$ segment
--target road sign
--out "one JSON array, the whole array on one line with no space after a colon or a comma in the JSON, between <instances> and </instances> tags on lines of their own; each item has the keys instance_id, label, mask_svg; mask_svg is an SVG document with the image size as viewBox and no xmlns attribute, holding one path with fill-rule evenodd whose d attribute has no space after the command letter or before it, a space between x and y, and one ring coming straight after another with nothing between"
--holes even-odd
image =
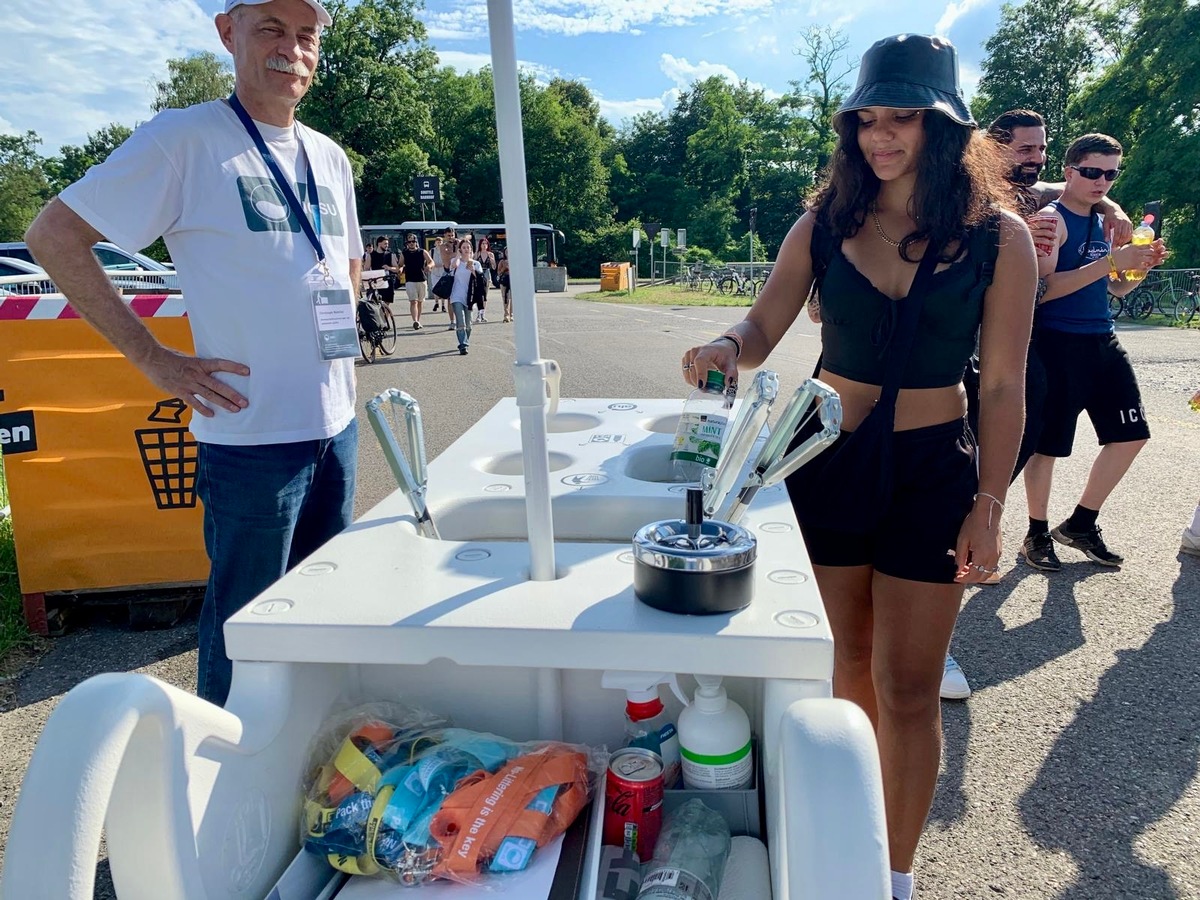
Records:
<instances>
[{"instance_id":1,"label":"road sign","mask_svg":"<svg viewBox=\"0 0 1200 900\"><path fill-rule=\"evenodd\" d=\"M670 233L669 229L664 229L659 233L660 241L660 245L664 248L668 248L670 241Z\"/></svg>"},{"instance_id":2,"label":"road sign","mask_svg":"<svg viewBox=\"0 0 1200 900\"><path fill-rule=\"evenodd\" d=\"M634 228L632 232L632 247L636 249L640 246L641 238L641 228Z\"/></svg>"},{"instance_id":3,"label":"road sign","mask_svg":"<svg viewBox=\"0 0 1200 900\"><path fill-rule=\"evenodd\" d=\"M661 223L655 222L644 223L643 228L646 233L649 240L653 241L661 229Z\"/></svg>"},{"instance_id":4,"label":"road sign","mask_svg":"<svg viewBox=\"0 0 1200 900\"><path fill-rule=\"evenodd\" d=\"M686 229L681 228L677 230L677 245L678 249L686 249Z\"/></svg>"},{"instance_id":5,"label":"road sign","mask_svg":"<svg viewBox=\"0 0 1200 900\"><path fill-rule=\"evenodd\" d=\"M413 178L413 193L415 201L419 204L429 202L435 203L440 202L440 187L439 178L434 176L418 176Z\"/></svg>"}]
</instances>

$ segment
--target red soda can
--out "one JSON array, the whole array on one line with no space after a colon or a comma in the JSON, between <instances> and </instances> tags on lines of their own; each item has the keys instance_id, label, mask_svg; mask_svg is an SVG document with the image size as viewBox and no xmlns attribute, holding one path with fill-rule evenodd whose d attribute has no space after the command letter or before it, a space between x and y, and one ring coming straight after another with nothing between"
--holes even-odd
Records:
<instances>
[{"instance_id":1,"label":"red soda can","mask_svg":"<svg viewBox=\"0 0 1200 900\"><path fill-rule=\"evenodd\" d=\"M649 749L630 747L619 750L611 756L606 778L606 802L603 826L603 844L622 847L637 854L643 863L651 858L662 826L664 793L664 765L660 755Z\"/></svg>"}]
</instances>

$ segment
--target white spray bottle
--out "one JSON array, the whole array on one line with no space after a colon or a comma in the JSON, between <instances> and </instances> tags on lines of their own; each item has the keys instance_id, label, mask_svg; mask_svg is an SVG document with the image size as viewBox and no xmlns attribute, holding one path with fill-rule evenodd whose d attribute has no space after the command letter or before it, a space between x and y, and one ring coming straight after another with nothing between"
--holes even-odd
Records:
<instances>
[{"instance_id":1,"label":"white spray bottle","mask_svg":"<svg viewBox=\"0 0 1200 900\"><path fill-rule=\"evenodd\" d=\"M602 676L602 687L626 690L625 724L626 746L645 747L661 755L664 765L664 787L669 790L679 785L681 774L681 762L679 740L676 726L667 716L658 693L658 684L668 684L686 707L688 700L679 687L675 674L643 672L605 671Z\"/></svg>"},{"instance_id":2,"label":"white spray bottle","mask_svg":"<svg viewBox=\"0 0 1200 900\"><path fill-rule=\"evenodd\" d=\"M748 716L741 706L729 699L721 684L722 676L696 674L697 686L692 704L681 712L678 727L684 785L687 789L745 789L753 782L753 758L751 750L751 732Z\"/></svg>"}]
</instances>

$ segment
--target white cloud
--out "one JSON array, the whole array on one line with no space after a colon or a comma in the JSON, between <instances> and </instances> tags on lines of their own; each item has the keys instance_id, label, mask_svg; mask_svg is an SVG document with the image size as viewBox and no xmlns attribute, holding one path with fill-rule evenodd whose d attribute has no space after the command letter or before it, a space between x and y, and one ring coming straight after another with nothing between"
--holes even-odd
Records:
<instances>
[{"instance_id":1,"label":"white cloud","mask_svg":"<svg viewBox=\"0 0 1200 900\"><path fill-rule=\"evenodd\" d=\"M677 58L665 52L660 58L660 70L673 82L679 91L687 89L696 81L718 76L734 84L740 84L742 80L734 70L725 64L703 61L693 64L685 58ZM770 99L778 98L781 94L759 83L747 80L745 84L752 89L763 90L765 95Z\"/></svg>"},{"instance_id":2,"label":"white cloud","mask_svg":"<svg viewBox=\"0 0 1200 900\"><path fill-rule=\"evenodd\" d=\"M452 68L459 73L475 72L492 63L490 54L485 52L471 52L448 50L438 50L439 64ZM559 70L547 65L518 59L518 69L531 73L537 83L545 85L561 74Z\"/></svg>"},{"instance_id":3,"label":"white cloud","mask_svg":"<svg viewBox=\"0 0 1200 900\"><path fill-rule=\"evenodd\" d=\"M87 134L113 121L131 126L150 117L155 82L166 76L166 60L205 49L224 55L210 15L194 0L89 0L83 3L69 3L64 0L6 0L4 12L5 44L11 48L20 47L23 64L6 66L0 101L0 116L16 131L36 130L44 141L42 152L53 153L64 143L82 143Z\"/></svg>"},{"instance_id":4,"label":"white cloud","mask_svg":"<svg viewBox=\"0 0 1200 900\"><path fill-rule=\"evenodd\" d=\"M969 12L990 5L991 0L950 0L934 27L933 34L948 37L953 26L956 22Z\"/></svg>"},{"instance_id":5,"label":"white cloud","mask_svg":"<svg viewBox=\"0 0 1200 900\"><path fill-rule=\"evenodd\" d=\"M684 26L715 16L743 16L748 13L769 11L773 0L677 0L664 4L653 4L640 0L521 0L514 3L513 15L516 28L572 36L609 33L633 33L651 26ZM427 10L422 17L432 40L469 40L486 36L486 3L481 0L446 0L438 3L438 9Z\"/></svg>"},{"instance_id":6,"label":"white cloud","mask_svg":"<svg viewBox=\"0 0 1200 900\"><path fill-rule=\"evenodd\" d=\"M627 100L608 100L601 96L594 94L600 109L602 117L619 127L623 121L629 119L646 112L661 113L668 105L667 95L656 98L643 98ZM676 92L670 91L671 103Z\"/></svg>"}]
</instances>

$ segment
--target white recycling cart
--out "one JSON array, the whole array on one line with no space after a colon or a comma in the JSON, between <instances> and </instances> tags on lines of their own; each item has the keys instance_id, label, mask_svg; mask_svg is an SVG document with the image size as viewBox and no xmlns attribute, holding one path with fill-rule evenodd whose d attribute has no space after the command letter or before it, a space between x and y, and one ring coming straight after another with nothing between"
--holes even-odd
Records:
<instances>
[{"instance_id":1,"label":"white recycling cart","mask_svg":"<svg viewBox=\"0 0 1200 900\"><path fill-rule=\"evenodd\" d=\"M677 400L564 399L546 419L558 578L529 580L519 415L513 399L503 400L429 466L427 490L419 429L409 428L410 490L398 490L234 616L226 626L228 651L235 662L232 694L224 710L145 675L110 673L72 689L49 719L27 773L9 839L0 891L7 900L90 899L102 825L115 884L122 900L228 900L266 897L298 851L299 788L308 742L331 711L346 703L396 698L452 716L457 724L520 739L551 738L614 747L622 734L623 696L600 686L605 670L721 674L731 696L747 709L758 741L773 897L877 900L886 896L887 856L877 755L869 724L857 707L831 698L832 638L787 494L780 483L760 488L741 520L758 539L753 604L738 613L683 617L652 609L633 597L630 537L642 524L683 515L683 486L670 483L669 450L680 410ZM600 828L592 827L578 900L594 899ZM280 893L279 900L314 900L316 893Z\"/></svg>"},{"instance_id":2,"label":"white recycling cart","mask_svg":"<svg viewBox=\"0 0 1200 900\"><path fill-rule=\"evenodd\" d=\"M0 890L2 900L91 900L102 833L120 900L330 900L339 885L322 874L323 860L298 852L301 780L308 743L330 712L347 703L397 698L452 717L459 725L519 739L557 739L613 746L622 734L623 697L600 687L605 670L721 674L731 697L746 708L758 739L769 878L774 900L882 900L888 896L887 842L877 753L869 723L857 706L831 699L832 638L785 490L755 471L725 507L758 536L753 604L737 613L702 617L672 615L641 604L633 595L630 537L641 524L683 515L682 489L667 482L668 449L680 409L676 402L622 399L546 400L557 366L539 354L511 0L488 0L502 184L516 304L516 397L501 402L431 464L425 490L423 454L413 442L408 483L232 617L224 629L234 672L231 694L224 710L150 677L129 673L98 676L68 692L49 719L27 770L6 847ZM595 803L576 898L594 900L600 854L599 804Z\"/></svg>"}]
</instances>

